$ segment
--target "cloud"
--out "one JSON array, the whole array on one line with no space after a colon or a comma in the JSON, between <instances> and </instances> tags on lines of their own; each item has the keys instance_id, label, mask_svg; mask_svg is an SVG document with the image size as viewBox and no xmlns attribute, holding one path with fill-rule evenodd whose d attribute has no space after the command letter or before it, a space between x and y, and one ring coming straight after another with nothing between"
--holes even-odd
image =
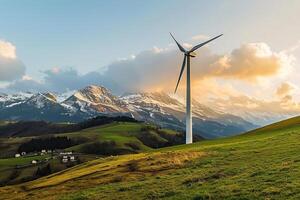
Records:
<instances>
[{"instance_id":1,"label":"cloud","mask_svg":"<svg viewBox=\"0 0 300 200\"><path fill-rule=\"evenodd\" d=\"M219 77L241 79L239 80L255 81L261 77L267 77L272 76L279 73L281 69L285 70L290 69L292 64L292 57L285 54L281 53L272 52L270 48L267 44L263 43L251 43L249 44L244 44L239 48L232 51L230 55L225 55L217 60L217 61L210 66L209 75Z\"/></svg>"},{"instance_id":2,"label":"cloud","mask_svg":"<svg viewBox=\"0 0 300 200\"><path fill-rule=\"evenodd\" d=\"M281 102L283 108L284 107L294 107L295 104L299 104L295 102L293 96L293 89L294 91L297 87L292 84L287 82L284 82L277 88L276 93L276 94L279 98Z\"/></svg>"},{"instance_id":3,"label":"cloud","mask_svg":"<svg viewBox=\"0 0 300 200\"><path fill-rule=\"evenodd\" d=\"M208 39L210 38L208 36L201 34L197 35L192 36L192 40L195 41L209 40Z\"/></svg>"},{"instance_id":4,"label":"cloud","mask_svg":"<svg viewBox=\"0 0 300 200\"><path fill-rule=\"evenodd\" d=\"M106 70L100 73L96 71L84 74L80 74L74 69L65 69L57 67L42 72L43 78L40 82L32 79L25 78L14 82L8 87L13 90L18 90L22 89L26 86L32 90L38 89L55 91L60 92L77 89L90 84L98 84L106 86L116 93L121 94L125 92L154 91L160 91L173 92L176 84L183 59L183 55L174 47L162 48L155 47L152 49L141 52L126 59L119 59L105 67ZM197 50L197 56L191 59L191 65L194 97L205 97L209 98L212 96L240 95L230 81L241 81L250 82L256 81L260 78L278 75L282 70L290 67L291 65L288 54L272 52L268 45L261 43L251 43L245 44L235 49L231 53L224 55L219 55L212 52L209 48L205 47ZM185 88L185 76L183 76L179 89L179 93L183 93Z\"/></svg>"},{"instance_id":5,"label":"cloud","mask_svg":"<svg viewBox=\"0 0 300 200\"><path fill-rule=\"evenodd\" d=\"M280 97L282 97L286 95L289 95L294 88L294 86L287 82L282 83L278 88L277 87L276 94Z\"/></svg>"},{"instance_id":6,"label":"cloud","mask_svg":"<svg viewBox=\"0 0 300 200\"><path fill-rule=\"evenodd\" d=\"M103 85L114 91L118 92L121 87L119 86L113 81L103 76L98 72L92 72L85 74L79 74L76 70L71 68L67 69L62 69L58 67L55 67L49 70L42 71L43 77L44 78L40 81L35 80L30 77L25 75L22 79L15 81L6 88L13 91L33 91L31 92L42 91L65 92L71 90L76 90L92 84Z\"/></svg>"},{"instance_id":7,"label":"cloud","mask_svg":"<svg viewBox=\"0 0 300 200\"><path fill-rule=\"evenodd\" d=\"M261 78L273 76L279 74L283 71L291 68L292 64L290 57L286 54L273 52L267 44L263 43L252 43L245 44L234 50L229 54L225 55L218 55L213 53L206 47L199 49L195 58L191 58L192 74L193 83L196 84L206 79L217 78L224 79L241 80L251 82L255 82ZM160 49L155 49L144 51L136 55L132 58L120 60L107 66L107 71L103 74L118 82L128 90L137 91L166 90L168 91L173 90L176 83L183 58L182 54L174 48Z\"/></svg>"},{"instance_id":8,"label":"cloud","mask_svg":"<svg viewBox=\"0 0 300 200\"><path fill-rule=\"evenodd\" d=\"M0 41L0 81L10 81L15 80L22 77L23 74L24 76L25 71L25 67L23 63L19 60L17 58L16 53L16 49L14 45L8 42L1 40Z\"/></svg>"}]
</instances>

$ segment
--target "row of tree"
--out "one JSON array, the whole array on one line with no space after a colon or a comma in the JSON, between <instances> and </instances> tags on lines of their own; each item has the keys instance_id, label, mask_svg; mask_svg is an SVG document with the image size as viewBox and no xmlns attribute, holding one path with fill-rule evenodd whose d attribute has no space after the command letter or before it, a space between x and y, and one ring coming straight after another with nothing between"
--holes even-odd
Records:
<instances>
[{"instance_id":1,"label":"row of tree","mask_svg":"<svg viewBox=\"0 0 300 200\"><path fill-rule=\"evenodd\" d=\"M33 152L37 152L42 150L46 150L63 149L70 147L76 144L75 142L74 142L69 138L65 136L54 137L38 138L34 138L29 141L24 143L19 146L18 151L19 153L24 152L28 152L26 153Z\"/></svg>"}]
</instances>

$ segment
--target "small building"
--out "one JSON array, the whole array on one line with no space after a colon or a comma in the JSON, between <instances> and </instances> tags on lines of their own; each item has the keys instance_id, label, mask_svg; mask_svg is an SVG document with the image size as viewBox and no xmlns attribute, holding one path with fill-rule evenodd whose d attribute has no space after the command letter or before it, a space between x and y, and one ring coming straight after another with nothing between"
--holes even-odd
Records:
<instances>
[{"instance_id":1,"label":"small building","mask_svg":"<svg viewBox=\"0 0 300 200\"><path fill-rule=\"evenodd\" d=\"M52 150L47 150L47 153L52 153Z\"/></svg>"},{"instance_id":2,"label":"small building","mask_svg":"<svg viewBox=\"0 0 300 200\"><path fill-rule=\"evenodd\" d=\"M76 161L76 160L75 156L70 156L70 161L72 162Z\"/></svg>"},{"instance_id":3,"label":"small building","mask_svg":"<svg viewBox=\"0 0 300 200\"><path fill-rule=\"evenodd\" d=\"M61 157L61 161L62 163L75 162L77 161L77 156L70 154L72 155L68 154L63 154Z\"/></svg>"},{"instance_id":4,"label":"small building","mask_svg":"<svg viewBox=\"0 0 300 200\"><path fill-rule=\"evenodd\" d=\"M61 152L58 154L63 155L72 155L73 152Z\"/></svg>"},{"instance_id":5,"label":"small building","mask_svg":"<svg viewBox=\"0 0 300 200\"><path fill-rule=\"evenodd\" d=\"M44 149L40 151L42 152L40 153L46 153L46 150Z\"/></svg>"},{"instance_id":6,"label":"small building","mask_svg":"<svg viewBox=\"0 0 300 200\"><path fill-rule=\"evenodd\" d=\"M15 158L17 158L21 156L18 152L16 155L15 153Z\"/></svg>"},{"instance_id":7,"label":"small building","mask_svg":"<svg viewBox=\"0 0 300 200\"><path fill-rule=\"evenodd\" d=\"M31 163L33 164L37 164L39 162L36 160L32 160Z\"/></svg>"}]
</instances>

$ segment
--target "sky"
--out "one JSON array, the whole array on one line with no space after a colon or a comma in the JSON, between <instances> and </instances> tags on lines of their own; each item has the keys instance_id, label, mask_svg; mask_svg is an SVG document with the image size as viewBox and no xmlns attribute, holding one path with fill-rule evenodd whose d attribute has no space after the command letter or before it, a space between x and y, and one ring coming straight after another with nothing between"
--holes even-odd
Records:
<instances>
[{"instance_id":1,"label":"sky","mask_svg":"<svg viewBox=\"0 0 300 200\"><path fill-rule=\"evenodd\" d=\"M221 33L223 36L197 52L197 56L192 62L193 93L195 98L203 102L217 101L222 108L224 100L231 99L231 103L247 97L250 107L259 107L267 102L276 103L282 108L298 109L300 98L299 88L300 56L300 38L299 13L300 1L294 0L287 1L280 0L226 1L176 0L152 1L128 0L98 1L46 0L42 1L28 0L0 0L0 92L23 91L46 91L63 92L77 89L89 84L102 84L117 94L140 91L158 91L173 92L182 61L182 57L169 34L170 31L187 48ZM179 94L184 95L184 79L179 88Z\"/></svg>"}]
</instances>

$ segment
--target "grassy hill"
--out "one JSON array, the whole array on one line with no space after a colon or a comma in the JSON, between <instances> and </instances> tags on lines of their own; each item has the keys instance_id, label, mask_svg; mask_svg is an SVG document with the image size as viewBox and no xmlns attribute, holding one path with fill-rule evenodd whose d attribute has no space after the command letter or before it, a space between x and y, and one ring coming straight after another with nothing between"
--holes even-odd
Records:
<instances>
[{"instance_id":1,"label":"grassy hill","mask_svg":"<svg viewBox=\"0 0 300 200\"><path fill-rule=\"evenodd\" d=\"M41 133L41 136L19 137L0 138L0 185L14 184L24 182L38 178L37 173L38 168L45 168L49 163L51 170L46 170L45 175L63 170L75 164L97 158L114 155L130 154L149 151L156 148L164 147L183 143L185 136L181 133L166 129L161 129L153 125L137 122L112 122L112 123L99 126L94 126L74 132L45 135ZM48 154L48 158L42 157L41 158L34 156L43 149L54 149L47 147L52 147L56 144L66 151L72 151L79 155L79 162L68 164L62 164L58 153ZM27 152L29 157L14 158L14 154L18 152ZM38 165L30 163L36 159L40 161Z\"/></svg>"},{"instance_id":2,"label":"grassy hill","mask_svg":"<svg viewBox=\"0 0 300 200\"><path fill-rule=\"evenodd\" d=\"M55 174L22 184L0 188L1 197L5 199L134 199L244 199L300 199L300 117L278 123L235 137L198 142L190 145L181 145L150 151L143 153L109 157L90 161Z\"/></svg>"},{"instance_id":3,"label":"grassy hill","mask_svg":"<svg viewBox=\"0 0 300 200\"><path fill-rule=\"evenodd\" d=\"M184 139L184 135L175 131L165 129L161 129L153 125L148 125L143 123L133 122L114 122L109 124L89 128L74 132L45 135L40 136L20 137L0 137L0 158L11 157L18 151L18 147L22 144L27 145L30 140L36 138L59 137L66 137L71 139L75 144L71 147L64 150L73 151L80 153L104 155L115 155L131 153L135 153L156 148L179 144L183 143ZM104 148L111 148L105 152L101 151ZM201 140L200 136L194 139Z\"/></svg>"}]
</instances>

